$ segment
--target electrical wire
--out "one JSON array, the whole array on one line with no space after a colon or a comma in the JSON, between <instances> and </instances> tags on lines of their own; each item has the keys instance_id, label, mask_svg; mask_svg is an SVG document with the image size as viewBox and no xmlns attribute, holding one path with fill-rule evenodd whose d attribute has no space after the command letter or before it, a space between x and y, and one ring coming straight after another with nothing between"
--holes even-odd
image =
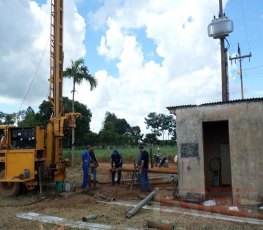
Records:
<instances>
[{"instance_id":1,"label":"electrical wire","mask_svg":"<svg viewBox=\"0 0 263 230\"><path fill-rule=\"evenodd\" d=\"M46 43L45 49L43 50L42 55L39 62L33 77L31 81L24 97L22 103L21 103L18 111L20 111L22 107L22 106L24 103L27 97L33 83L33 82L35 79L37 75L39 68L44 56L45 52L46 51L49 39L48 39Z\"/></svg>"},{"instance_id":2,"label":"electrical wire","mask_svg":"<svg viewBox=\"0 0 263 230\"><path fill-rule=\"evenodd\" d=\"M248 46L249 50L250 49L250 45L248 39L247 28L246 24L244 11L243 0L239 0L241 1L242 14L244 26L246 39Z\"/></svg>"},{"instance_id":3,"label":"electrical wire","mask_svg":"<svg viewBox=\"0 0 263 230\"><path fill-rule=\"evenodd\" d=\"M226 37L225 38L225 39L228 45L227 48L228 51L230 47L230 44Z\"/></svg>"},{"instance_id":4,"label":"electrical wire","mask_svg":"<svg viewBox=\"0 0 263 230\"><path fill-rule=\"evenodd\" d=\"M211 54L207 55L201 55L189 57L180 56L176 57L178 56L171 56L167 58L165 58L165 61L169 63L171 62L176 63L185 62L191 60L195 60L195 59L199 60L203 58L206 59L206 58L210 58L214 56L214 54Z\"/></svg>"},{"instance_id":5,"label":"electrical wire","mask_svg":"<svg viewBox=\"0 0 263 230\"><path fill-rule=\"evenodd\" d=\"M248 68L243 69L245 70L252 70L259 69L263 67L263 65L259 65L254 67Z\"/></svg>"}]
</instances>

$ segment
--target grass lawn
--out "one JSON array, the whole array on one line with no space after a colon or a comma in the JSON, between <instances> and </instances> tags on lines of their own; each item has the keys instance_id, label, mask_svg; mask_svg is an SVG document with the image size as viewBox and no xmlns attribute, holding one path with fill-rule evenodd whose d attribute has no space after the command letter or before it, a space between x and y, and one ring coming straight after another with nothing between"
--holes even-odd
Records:
<instances>
[{"instance_id":1,"label":"grass lawn","mask_svg":"<svg viewBox=\"0 0 263 230\"><path fill-rule=\"evenodd\" d=\"M94 151L97 159L100 162L110 162L111 158L111 155L114 149L117 149L120 153L123 159L124 163L130 163L134 162L137 158L139 150L137 146L135 147L119 147L113 148L115 147L103 148L98 148L94 147ZM162 155L164 155L168 156L169 161L173 161L174 158L177 152L177 147L175 146L161 146L163 147L159 147L159 151L160 151ZM85 149L75 149L73 153L74 155L74 163L80 163L81 161L81 155L84 150ZM158 151L157 147L145 147L145 150L149 152L150 154L151 150L153 154L157 152ZM71 158L71 150L64 149L63 153L65 157Z\"/></svg>"}]
</instances>

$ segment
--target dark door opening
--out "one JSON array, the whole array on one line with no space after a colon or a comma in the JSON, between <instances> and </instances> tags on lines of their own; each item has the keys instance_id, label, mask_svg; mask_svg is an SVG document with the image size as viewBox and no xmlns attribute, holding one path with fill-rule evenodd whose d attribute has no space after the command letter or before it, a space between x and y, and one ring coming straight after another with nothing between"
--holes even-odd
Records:
<instances>
[{"instance_id":1,"label":"dark door opening","mask_svg":"<svg viewBox=\"0 0 263 230\"><path fill-rule=\"evenodd\" d=\"M205 183L207 195L216 193L215 191L221 195L231 195L232 199L232 193L231 170L230 154L229 147L229 132L228 121L217 121L215 122L203 122L203 131L204 161Z\"/></svg>"}]
</instances>

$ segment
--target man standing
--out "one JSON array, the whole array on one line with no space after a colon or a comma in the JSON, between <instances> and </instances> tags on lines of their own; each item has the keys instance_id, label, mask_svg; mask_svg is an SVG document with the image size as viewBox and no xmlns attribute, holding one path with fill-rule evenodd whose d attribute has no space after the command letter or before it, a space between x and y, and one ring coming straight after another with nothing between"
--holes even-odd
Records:
<instances>
[{"instance_id":1,"label":"man standing","mask_svg":"<svg viewBox=\"0 0 263 230\"><path fill-rule=\"evenodd\" d=\"M94 150L91 146L90 152L90 156L91 162L90 166L91 170L91 174L93 175L93 184L95 188L97 180L96 178L97 172L96 168L98 167L98 162L95 155Z\"/></svg>"},{"instance_id":2,"label":"man standing","mask_svg":"<svg viewBox=\"0 0 263 230\"><path fill-rule=\"evenodd\" d=\"M122 164L123 164L121 155L120 154L118 151L119 150L114 150L111 156L111 167L112 181L112 185L116 184L115 183L115 175L117 171L118 175L117 184L119 185L121 180L122 168Z\"/></svg>"},{"instance_id":3,"label":"man standing","mask_svg":"<svg viewBox=\"0 0 263 230\"><path fill-rule=\"evenodd\" d=\"M91 148L88 146L86 150L83 151L82 156L82 161L83 177L83 182L81 187L82 189L86 189L88 188L89 180L89 174L90 160L91 162L90 156L90 152Z\"/></svg>"},{"instance_id":4,"label":"man standing","mask_svg":"<svg viewBox=\"0 0 263 230\"><path fill-rule=\"evenodd\" d=\"M148 173L149 155L147 151L145 151L143 146L139 146L139 150L140 152L139 154L140 158L138 164L140 175L141 192L146 192L150 191L149 182Z\"/></svg>"}]
</instances>

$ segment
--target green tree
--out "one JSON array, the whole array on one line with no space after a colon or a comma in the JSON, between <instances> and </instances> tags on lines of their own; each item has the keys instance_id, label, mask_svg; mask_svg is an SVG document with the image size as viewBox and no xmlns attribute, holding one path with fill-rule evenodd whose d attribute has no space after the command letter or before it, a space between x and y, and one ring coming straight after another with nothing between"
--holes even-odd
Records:
<instances>
[{"instance_id":1,"label":"green tree","mask_svg":"<svg viewBox=\"0 0 263 230\"><path fill-rule=\"evenodd\" d=\"M1 112L0 113L0 124L2 124L5 118L5 113Z\"/></svg>"},{"instance_id":2,"label":"green tree","mask_svg":"<svg viewBox=\"0 0 263 230\"><path fill-rule=\"evenodd\" d=\"M176 136L176 121L172 115L169 116L171 116L168 130L168 136L171 136L171 140L176 141L177 137Z\"/></svg>"},{"instance_id":3,"label":"green tree","mask_svg":"<svg viewBox=\"0 0 263 230\"><path fill-rule=\"evenodd\" d=\"M73 86L72 95L73 93L72 102L72 113L74 109L75 94L76 90L75 91L76 84L80 85L84 80L88 81L90 85L90 90L93 90L97 85L97 81L95 77L91 74L89 72L88 68L85 66L84 59L80 58L75 61L70 61L72 62L71 67L67 67L65 71L63 71L63 75L65 78L69 78L73 80Z\"/></svg>"},{"instance_id":4,"label":"green tree","mask_svg":"<svg viewBox=\"0 0 263 230\"><path fill-rule=\"evenodd\" d=\"M141 134L141 130L139 126L134 126L132 127L131 128L131 134L130 134L132 139L132 143L134 144L138 144L141 140L142 142L143 134Z\"/></svg>"},{"instance_id":5,"label":"green tree","mask_svg":"<svg viewBox=\"0 0 263 230\"><path fill-rule=\"evenodd\" d=\"M98 134L91 131L92 132L85 133L85 135L83 139L85 141L84 144L86 147L88 143L90 145L92 146L99 145L100 143L98 136Z\"/></svg>"},{"instance_id":6,"label":"green tree","mask_svg":"<svg viewBox=\"0 0 263 230\"><path fill-rule=\"evenodd\" d=\"M18 122L18 126L21 127L35 126L38 125L39 121L40 120L36 119L36 114L34 110L30 106L25 110L19 111L18 115L17 116L19 121Z\"/></svg>"},{"instance_id":7,"label":"green tree","mask_svg":"<svg viewBox=\"0 0 263 230\"><path fill-rule=\"evenodd\" d=\"M101 143L107 144L111 144L120 145L133 143L132 131L131 127L125 119L120 119L113 113L111 113L107 111L105 115L105 118L102 124L102 128L99 133L98 135L100 139Z\"/></svg>"},{"instance_id":8,"label":"green tree","mask_svg":"<svg viewBox=\"0 0 263 230\"><path fill-rule=\"evenodd\" d=\"M122 135L130 133L131 128L127 121L125 119L121 119L117 118L115 114L107 111L105 115L105 119L103 123L103 126L102 130L107 130L113 132L114 132L117 134Z\"/></svg>"},{"instance_id":9,"label":"green tree","mask_svg":"<svg viewBox=\"0 0 263 230\"><path fill-rule=\"evenodd\" d=\"M149 116L145 118L145 120L146 128L148 129L150 128L153 133L158 137L159 136L161 136L160 127L161 129L161 121L159 117L160 117L157 113L153 112L152 112L147 115Z\"/></svg>"},{"instance_id":10,"label":"green tree","mask_svg":"<svg viewBox=\"0 0 263 230\"><path fill-rule=\"evenodd\" d=\"M172 134L174 129L176 129L176 123L174 118L173 115L168 115L160 114L159 116L161 125L160 130L162 133L163 139L164 141L164 135L166 131L168 134L168 138L169 140L169 135Z\"/></svg>"},{"instance_id":11,"label":"green tree","mask_svg":"<svg viewBox=\"0 0 263 230\"><path fill-rule=\"evenodd\" d=\"M162 136L164 141L164 138L165 132L168 132L168 135L173 133L173 129L177 128L175 126L175 120L173 116L172 115L158 114L154 112L151 112L145 119L146 126L147 130L149 127L151 130L157 137Z\"/></svg>"},{"instance_id":12,"label":"green tree","mask_svg":"<svg viewBox=\"0 0 263 230\"><path fill-rule=\"evenodd\" d=\"M50 101L46 101L44 100L39 106L39 111L36 115L36 119L39 120L39 125L43 125L44 126L49 122L52 115L53 115L53 111L52 104Z\"/></svg>"},{"instance_id":13,"label":"green tree","mask_svg":"<svg viewBox=\"0 0 263 230\"><path fill-rule=\"evenodd\" d=\"M63 75L65 78L69 78L73 80L72 101L72 113L76 112L75 111L74 105L75 99L75 95L76 89L75 91L76 84L80 85L83 81L84 80L88 81L90 85L90 90L93 90L97 85L97 81L95 77L91 74L90 74L88 69L85 65L83 57L74 61L72 59L71 67L67 67L65 71L63 71ZM72 132L72 147L74 150L75 136L75 130L73 127ZM72 156L72 161L73 159L73 155ZM73 154L73 150L72 153Z\"/></svg>"},{"instance_id":14,"label":"green tree","mask_svg":"<svg viewBox=\"0 0 263 230\"><path fill-rule=\"evenodd\" d=\"M76 145L84 145L87 141L86 137L87 135L90 131L90 123L92 115L90 111L85 105L75 101L74 106L77 112L82 113L81 117L76 120ZM48 101L44 101L40 104L39 108L39 112L35 114L35 119L38 123L36 124L39 125L45 126L49 121L51 116L52 116L53 112L52 104ZM67 113L71 112L71 108L72 100L68 99L67 97L63 97L63 102L64 112ZM71 138L72 133L67 133L67 130L64 130L64 137L63 144L69 147L73 146L72 145L71 141L68 139Z\"/></svg>"},{"instance_id":15,"label":"green tree","mask_svg":"<svg viewBox=\"0 0 263 230\"><path fill-rule=\"evenodd\" d=\"M108 145L115 144L115 141L119 138L117 138L118 136L119 135L114 132L110 130L104 129L100 131L98 135L100 142L103 146L104 144Z\"/></svg>"},{"instance_id":16,"label":"green tree","mask_svg":"<svg viewBox=\"0 0 263 230\"><path fill-rule=\"evenodd\" d=\"M105 114L105 118L103 122L102 129L101 131L106 130L113 132L117 133L115 132L117 131L115 126L117 119L116 115L113 113L111 113L107 111Z\"/></svg>"},{"instance_id":17,"label":"green tree","mask_svg":"<svg viewBox=\"0 0 263 230\"><path fill-rule=\"evenodd\" d=\"M76 146L82 146L87 144L88 140L87 141L87 136L90 132L90 124L92 116L91 112L87 107L87 106L77 101L74 102L75 112L81 113L81 116L77 119L76 120L75 138L76 140L72 143ZM63 97L64 112L69 114L72 101L66 97Z\"/></svg>"},{"instance_id":18,"label":"green tree","mask_svg":"<svg viewBox=\"0 0 263 230\"><path fill-rule=\"evenodd\" d=\"M18 115L15 113L11 113L13 114L1 114L2 117L3 115L2 120L2 124L6 124L11 125L15 124L16 116Z\"/></svg>"},{"instance_id":19,"label":"green tree","mask_svg":"<svg viewBox=\"0 0 263 230\"><path fill-rule=\"evenodd\" d=\"M129 133L131 128L127 121L124 119L117 119L116 124L115 122L115 127L117 131L118 134L121 135L127 134Z\"/></svg>"},{"instance_id":20,"label":"green tree","mask_svg":"<svg viewBox=\"0 0 263 230\"><path fill-rule=\"evenodd\" d=\"M145 135L144 142L148 144L156 144L158 141L155 133L149 133Z\"/></svg>"}]
</instances>

